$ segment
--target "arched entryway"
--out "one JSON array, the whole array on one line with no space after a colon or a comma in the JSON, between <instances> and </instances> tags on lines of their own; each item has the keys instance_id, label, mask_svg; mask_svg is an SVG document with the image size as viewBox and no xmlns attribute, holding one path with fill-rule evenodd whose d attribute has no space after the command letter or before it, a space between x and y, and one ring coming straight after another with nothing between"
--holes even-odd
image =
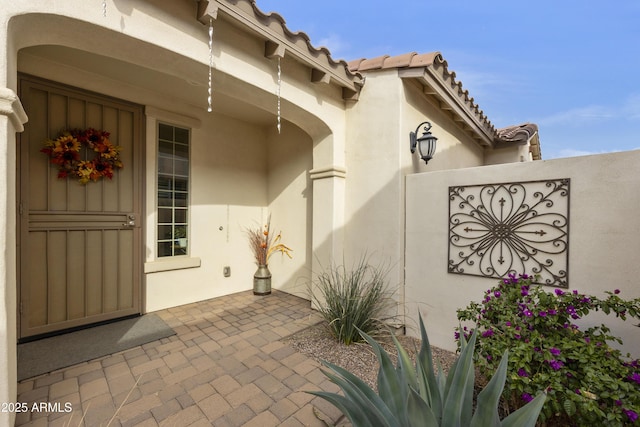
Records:
<instances>
[{"instance_id":1,"label":"arched entryway","mask_svg":"<svg viewBox=\"0 0 640 427\"><path fill-rule=\"evenodd\" d=\"M79 0L52 5L15 2L0 13L7 24L0 50L0 100L9 110L0 110L0 126L7 150L2 150L5 180L0 180L4 195L0 200L5 233L0 233L7 250L0 260L0 290L5 296L0 318L1 335L0 370L7 380L0 388L0 401L16 401L16 346L19 315L17 265L22 216L16 194L20 146L17 134L27 119L22 112L21 99L17 98L19 73L35 76L92 96L144 106L143 219L141 269L158 261L154 251L156 220L153 210L155 183L153 131L160 121L191 128L194 145L194 226L197 230L187 265L167 263L169 267L142 273L141 311L145 312L250 289L254 269L243 231L244 225L252 225L262 212L273 210L285 236L294 236L294 260L284 261L277 274L285 292L292 283L306 291L298 276L310 276L318 260L327 261L341 246L340 230L343 223L345 126L345 84L340 64L332 63L326 52L308 47L301 36L285 31L282 62L282 134L275 132L276 110L277 60L265 53L265 43L273 46L281 33L277 14L267 20L246 2L224 2L229 9L253 17L249 22L236 20L236 13L220 13L215 25L213 88L213 113L207 113L207 80L209 57L207 28L192 18L196 2L114 2L105 16ZM231 277L223 277L223 267L231 265ZM86 231L72 230L75 240ZM150 306L150 294L157 298L155 307ZM93 118L81 126L93 126Z\"/></svg>"}]
</instances>

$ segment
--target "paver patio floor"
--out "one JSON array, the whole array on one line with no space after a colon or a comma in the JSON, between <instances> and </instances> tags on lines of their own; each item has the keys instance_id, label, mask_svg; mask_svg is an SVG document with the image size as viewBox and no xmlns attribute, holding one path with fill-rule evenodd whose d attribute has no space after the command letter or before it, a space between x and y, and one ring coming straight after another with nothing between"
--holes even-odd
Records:
<instances>
[{"instance_id":1,"label":"paver patio floor","mask_svg":"<svg viewBox=\"0 0 640 427\"><path fill-rule=\"evenodd\" d=\"M178 334L161 340L20 382L18 386L18 402L25 402L31 407L34 402L60 403L60 412L29 412L16 414L16 426L105 426L111 421L111 426L253 426L258 427L281 426L323 426L314 413L314 409L332 423L341 415L333 406L304 392L310 390L338 390L319 370L320 364L298 352L280 340L317 322L319 318L306 300L276 290L269 296L255 296L249 291L156 312ZM73 409L65 413L65 405Z\"/></svg>"}]
</instances>

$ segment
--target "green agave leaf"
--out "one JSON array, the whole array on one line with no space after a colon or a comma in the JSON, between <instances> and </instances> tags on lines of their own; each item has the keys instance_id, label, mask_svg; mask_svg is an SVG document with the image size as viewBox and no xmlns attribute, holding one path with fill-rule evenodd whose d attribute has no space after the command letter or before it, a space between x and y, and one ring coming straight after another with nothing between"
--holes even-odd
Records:
<instances>
[{"instance_id":1,"label":"green agave leaf","mask_svg":"<svg viewBox=\"0 0 640 427\"><path fill-rule=\"evenodd\" d=\"M477 409L471 421L471 427L500 427L501 425L498 410L500 399L506 379L508 360L508 351L505 351L498 368L485 388L479 393L477 403Z\"/></svg>"},{"instance_id":2,"label":"green agave leaf","mask_svg":"<svg viewBox=\"0 0 640 427\"><path fill-rule=\"evenodd\" d=\"M383 348L372 338L363 332L359 333L370 343L377 357L380 366L378 374L378 392L380 397L389 408L391 412L401 418L397 420L403 425L407 425L406 414L404 410L409 387L405 381L402 374L397 372L389 356Z\"/></svg>"},{"instance_id":3,"label":"green agave leaf","mask_svg":"<svg viewBox=\"0 0 640 427\"><path fill-rule=\"evenodd\" d=\"M394 427L393 424L388 424L384 419L377 420L364 410L365 408L352 400L341 395L334 393L319 391L308 391L307 393L320 397L324 399L332 404L341 411L344 415L348 417L354 427L362 426L362 427L374 425L378 425L388 427Z\"/></svg>"},{"instance_id":4,"label":"green agave leaf","mask_svg":"<svg viewBox=\"0 0 640 427\"><path fill-rule=\"evenodd\" d=\"M448 394L453 380L453 374L456 370L460 359L464 350L468 344L464 334L460 334L460 356L454 360L447 376L446 375L446 380L444 388L442 393L443 401Z\"/></svg>"},{"instance_id":5,"label":"green agave leaf","mask_svg":"<svg viewBox=\"0 0 640 427\"><path fill-rule=\"evenodd\" d=\"M546 393L540 393L536 398L508 416L502 422L502 427L535 427L537 419L546 399Z\"/></svg>"},{"instance_id":6,"label":"green agave leaf","mask_svg":"<svg viewBox=\"0 0 640 427\"><path fill-rule=\"evenodd\" d=\"M473 412L473 397L475 381L475 371L473 357L473 347L472 349L471 362L468 375L467 384L464 390L464 399L462 407L461 415L461 419L462 425L468 426L470 424Z\"/></svg>"},{"instance_id":7,"label":"green agave leaf","mask_svg":"<svg viewBox=\"0 0 640 427\"><path fill-rule=\"evenodd\" d=\"M475 331L468 343L464 346L458 359L449 373L448 378L449 387L446 395L444 398L444 407L441 427L455 427L463 425L469 425L471 417L471 408L468 396L472 396L474 375L473 360L473 354L476 338Z\"/></svg>"},{"instance_id":8,"label":"green agave leaf","mask_svg":"<svg viewBox=\"0 0 640 427\"><path fill-rule=\"evenodd\" d=\"M410 389L407 401L407 411L408 425L412 427L431 427L429 426L439 427L439 422L432 410L422 397L414 390Z\"/></svg>"},{"instance_id":9,"label":"green agave leaf","mask_svg":"<svg viewBox=\"0 0 640 427\"><path fill-rule=\"evenodd\" d=\"M445 395L445 391L447 379L445 375L444 371L440 363L440 361L437 361L438 372L436 377L440 398Z\"/></svg>"},{"instance_id":10,"label":"green agave leaf","mask_svg":"<svg viewBox=\"0 0 640 427\"><path fill-rule=\"evenodd\" d=\"M426 400L437 419L441 419L442 415L442 392L443 388L439 384L444 382L444 378L441 367L438 365L438 376L436 377L433 363L433 359L430 345L422 317L423 316L419 316L422 344L416 363L419 375L419 390L421 395Z\"/></svg>"},{"instance_id":11,"label":"green agave leaf","mask_svg":"<svg viewBox=\"0 0 640 427\"><path fill-rule=\"evenodd\" d=\"M437 419L439 419L441 414L441 404L435 408L432 401L436 400L432 397L432 393L433 394L437 394L439 398L439 392L437 389L437 384L434 393L432 391L429 376L434 377L433 382L435 382L435 377L433 372L427 372L418 359L416 362L417 376L418 387L417 391L421 397L436 415L437 413Z\"/></svg>"},{"instance_id":12,"label":"green agave leaf","mask_svg":"<svg viewBox=\"0 0 640 427\"><path fill-rule=\"evenodd\" d=\"M366 413L376 420L380 419L384 419L386 423L392 425L397 424L397 420L383 400L363 381L358 377L343 368L325 361L322 363L338 375L323 370L323 373L343 390L345 397L351 399L354 403L359 404L364 408Z\"/></svg>"},{"instance_id":13,"label":"green agave leaf","mask_svg":"<svg viewBox=\"0 0 640 427\"><path fill-rule=\"evenodd\" d=\"M396 347L398 355L398 367L403 375L405 380L409 386L415 389L418 389L418 385L417 380L416 371L406 351L402 346L394 334L392 333L392 338Z\"/></svg>"}]
</instances>

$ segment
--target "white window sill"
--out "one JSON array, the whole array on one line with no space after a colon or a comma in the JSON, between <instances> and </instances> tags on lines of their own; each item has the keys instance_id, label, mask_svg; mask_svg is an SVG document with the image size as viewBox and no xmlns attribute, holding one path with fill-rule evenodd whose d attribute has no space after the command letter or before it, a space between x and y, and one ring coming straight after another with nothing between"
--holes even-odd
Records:
<instances>
[{"instance_id":1,"label":"white window sill","mask_svg":"<svg viewBox=\"0 0 640 427\"><path fill-rule=\"evenodd\" d=\"M201 259L197 257L181 257L177 258L168 258L144 263L144 273L151 273L175 270L201 267Z\"/></svg>"}]
</instances>

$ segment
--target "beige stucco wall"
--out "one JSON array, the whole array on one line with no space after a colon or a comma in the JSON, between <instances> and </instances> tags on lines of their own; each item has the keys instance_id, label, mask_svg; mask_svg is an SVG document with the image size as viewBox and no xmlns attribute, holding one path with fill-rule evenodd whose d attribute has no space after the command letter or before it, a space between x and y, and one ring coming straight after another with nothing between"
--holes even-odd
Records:
<instances>
[{"instance_id":1,"label":"beige stucco wall","mask_svg":"<svg viewBox=\"0 0 640 427\"><path fill-rule=\"evenodd\" d=\"M313 162L311 150L312 142L309 136L293 125L285 124L281 135L272 127L267 133L269 143L267 147L268 169L268 184L267 189L268 209L272 216L272 226L274 233L282 232L282 242L293 250L291 259L280 253L273 254L269 264L273 277L272 287L309 299L309 286L312 274L313 255L312 246L313 200L313 190L309 172L312 168Z\"/></svg>"},{"instance_id":2,"label":"beige stucco wall","mask_svg":"<svg viewBox=\"0 0 640 427\"><path fill-rule=\"evenodd\" d=\"M485 165L494 165L506 163L532 161L532 157L529 148L529 144L523 144L519 145L515 145L508 147L501 148L493 150L486 150L485 155Z\"/></svg>"},{"instance_id":3,"label":"beige stucco wall","mask_svg":"<svg viewBox=\"0 0 640 427\"><path fill-rule=\"evenodd\" d=\"M483 164L484 152L469 136L458 128L453 120L425 97L421 92L421 86L412 81L400 80L397 69L369 72L359 102L348 109L347 168L345 207L345 244L346 260L348 264L367 254L371 263L389 268L388 280L399 303L404 300L403 293L405 253L404 231L405 223L405 176L427 171L478 166ZM423 121L430 121L433 127L432 132L438 138L436 154L427 166L416 154L410 153L409 134ZM403 308L399 306L397 315L403 316Z\"/></svg>"},{"instance_id":4,"label":"beige stucco wall","mask_svg":"<svg viewBox=\"0 0 640 427\"><path fill-rule=\"evenodd\" d=\"M640 298L640 264L637 259L640 252L640 220L634 207L640 206L640 194L637 190L640 185L640 150L620 153L475 168L453 171L430 172L407 177L407 235L406 290L409 333L417 334L418 310L423 314L431 343L436 346L451 350L456 349L453 337L454 328L457 324L456 309L466 307L471 300L480 301L485 290L496 284L497 280L447 273L448 217L448 187L454 185L467 185L565 178L571 178L569 254L569 287L584 293L602 296L606 290L620 289L622 298ZM605 323L626 342L624 349L636 357L640 356L637 322L632 320L625 322L603 316L592 316L586 323Z\"/></svg>"},{"instance_id":5,"label":"beige stucco wall","mask_svg":"<svg viewBox=\"0 0 640 427\"><path fill-rule=\"evenodd\" d=\"M292 260L275 253L269 264L273 277L273 288L307 297L306 283L311 271L311 254L308 249L311 245L311 189L308 174L312 162L310 138L294 125L285 122L281 135L267 128L221 116L208 117L201 122L153 110L147 132L147 184L155 183L155 120L184 126L197 125L192 134L191 173L190 255L185 259L156 259L154 255L155 239L155 196L154 185L148 185L147 195L146 296L146 309L152 311L251 289L256 268L247 240L246 228L262 227L270 211L272 215L272 228L274 232L282 232L284 242L294 250ZM224 266L231 267L231 277L223 277Z\"/></svg>"}]
</instances>

